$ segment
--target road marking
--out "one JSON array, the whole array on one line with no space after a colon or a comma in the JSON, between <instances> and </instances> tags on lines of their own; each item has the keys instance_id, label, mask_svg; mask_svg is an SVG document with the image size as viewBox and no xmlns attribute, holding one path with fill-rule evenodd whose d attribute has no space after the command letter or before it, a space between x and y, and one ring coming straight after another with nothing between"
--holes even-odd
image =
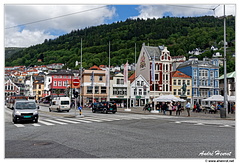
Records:
<instances>
[{"instance_id":1,"label":"road marking","mask_svg":"<svg viewBox=\"0 0 240 163\"><path fill-rule=\"evenodd\" d=\"M31 124L36 127L42 126L36 123L33 123L35 124Z\"/></svg>"},{"instance_id":2,"label":"road marking","mask_svg":"<svg viewBox=\"0 0 240 163\"><path fill-rule=\"evenodd\" d=\"M44 124L48 126L52 125L56 125L54 124L40 120L37 122Z\"/></svg>"},{"instance_id":3,"label":"road marking","mask_svg":"<svg viewBox=\"0 0 240 163\"><path fill-rule=\"evenodd\" d=\"M56 119L56 120L70 123L75 124L79 123L80 122L76 122L64 119Z\"/></svg>"},{"instance_id":4,"label":"road marking","mask_svg":"<svg viewBox=\"0 0 240 163\"><path fill-rule=\"evenodd\" d=\"M80 122L89 123L93 123L91 121L87 121L80 119L70 119L72 120ZM68 118L67 118L67 119L71 120Z\"/></svg>"},{"instance_id":5,"label":"road marking","mask_svg":"<svg viewBox=\"0 0 240 163\"><path fill-rule=\"evenodd\" d=\"M64 125L68 124L66 123L57 121L50 119L45 119L45 121L47 121L59 124Z\"/></svg>"},{"instance_id":6,"label":"road marking","mask_svg":"<svg viewBox=\"0 0 240 163\"><path fill-rule=\"evenodd\" d=\"M198 124L193 124L196 125L205 125L202 123L196 123Z\"/></svg>"},{"instance_id":7,"label":"road marking","mask_svg":"<svg viewBox=\"0 0 240 163\"><path fill-rule=\"evenodd\" d=\"M232 127L229 125L224 125L222 126L218 126L221 127Z\"/></svg>"},{"instance_id":8,"label":"road marking","mask_svg":"<svg viewBox=\"0 0 240 163\"><path fill-rule=\"evenodd\" d=\"M13 124L17 127L26 127L22 124Z\"/></svg>"},{"instance_id":9,"label":"road marking","mask_svg":"<svg viewBox=\"0 0 240 163\"><path fill-rule=\"evenodd\" d=\"M174 123L178 124L182 123L180 121L175 121Z\"/></svg>"},{"instance_id":10,"label":"road marking","mask_svg":"<svg viewBox=\"0 0 240 163\"><path fill-rule=\"evenodd\" d=\"M102 122L104 121L96 119L88 118L84 118L84 120L87 120L95 122Z\"/></svg>"}]
</instances>

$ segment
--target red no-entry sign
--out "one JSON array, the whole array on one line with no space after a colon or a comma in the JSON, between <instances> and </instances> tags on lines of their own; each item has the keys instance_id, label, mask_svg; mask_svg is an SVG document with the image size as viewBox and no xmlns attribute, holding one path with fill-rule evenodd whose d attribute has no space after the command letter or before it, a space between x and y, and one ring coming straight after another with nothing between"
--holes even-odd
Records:
<instances>
[{"instance_id":1,"label":"red no-entry sign","mask_svg":"<svg viewBox=\"0 0 240 163\"><path fill-rule=\"evenodd\" d=\"M75 86L79 86L80 82L80 80L78 79L73 79L73 85Z\"/></svg>"}]
</instances>

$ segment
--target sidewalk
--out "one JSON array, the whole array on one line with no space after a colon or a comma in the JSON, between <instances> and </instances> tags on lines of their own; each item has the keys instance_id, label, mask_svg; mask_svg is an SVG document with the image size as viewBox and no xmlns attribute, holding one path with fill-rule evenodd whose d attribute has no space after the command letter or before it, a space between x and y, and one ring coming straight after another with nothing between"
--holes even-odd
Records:
<instances>
[{"instance_id":1,"label":"sidewalk","mask_svg":"<svg viewBox=\"0 0 240 163\"><path fill-rule=\"evenodd\" d=\"M190 113L190 117L202 118L211 119L231 120L235 120L235 114L227 114L227 118L220 118L220 114L219 110L216 114L211 114L207 112L206 114L203 112L198 113L194 112L193 113L191 109ZM131 109L131 111L125 111L126 108L118 108L118 112L125 113L139 114L154 115L163 115L163 112L157 113L153 113L146 111L142 111L142 107L132 107L128 109ZM187 112L185 109L183 112L182 110L180 117L187 117ZM172 116L176 116L176 111L172 111ZM170 112L168 111L166 111L166 115L169 116L170 114Z\"/></svg>"}]
</instances>

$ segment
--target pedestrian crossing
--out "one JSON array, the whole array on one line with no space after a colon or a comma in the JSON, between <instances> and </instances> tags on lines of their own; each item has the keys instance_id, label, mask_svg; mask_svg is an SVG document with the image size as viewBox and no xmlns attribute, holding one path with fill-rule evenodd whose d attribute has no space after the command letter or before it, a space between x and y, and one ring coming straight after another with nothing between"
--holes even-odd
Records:
<instances>
[{"instance_id":1,"label":"pedestrian crossing","mask_svg":"<svg viewBox=\"0 0 240 163\"><path fill-rule=\"evenodd\" d=\"M87 123L87 124L94 123L109 122L113 121L130 120L150 119L158 119L159 117L160 116L148 115L114 115L113 117L100 115L96 115L98 116L92 116L80 118L52 118L54 119L48 118L42 118L38 120L38 123L29 123L19 124L15 124L13 125L20 128L21 127L33 126L36 127L45 126L64 125L72 124Z\"/></svg>"},{"instance_id":2,"label":"pedestrian crossing","mask_svg":"<svg viewBox=\"0 0 240 163\"><path fill-rule=\"evenodd\" d=\"M117 121L139 120L150 119L157 120L155 119L159 119L170 118L169 123L173 123L177 125L180 125L184 123L193 124L191 125L198 126L215 125L219 127L224 127L228 128L235 127L235 124L225 124L218 122L220 121L200 120L184 120L178 119L172 116L164 116L154 115L128 114L114 115L94 114L96 115L77 118L40 118L37 123L32 123L14 124L15 127L20 128L28 127L30 126L35 127L48 126L63 125L78 124L83 123L87 124L98 123L108 122Z\"/></svg>"}]
</instances>

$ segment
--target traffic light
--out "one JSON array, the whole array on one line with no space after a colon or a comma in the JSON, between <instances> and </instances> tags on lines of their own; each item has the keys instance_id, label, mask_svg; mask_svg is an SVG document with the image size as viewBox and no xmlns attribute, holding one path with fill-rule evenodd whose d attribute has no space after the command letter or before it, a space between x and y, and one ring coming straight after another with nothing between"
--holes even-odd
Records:
<instances>
[{"instance_id":1,"label":"traffic light","mask_svg":"<svg viewBox=\"0 0 240 163\"><path fill-rule=\"evenodd\" d=\"M77 98L79 94L76 90L74 93L74 97Z\"/></svg>"}]
</instances>

